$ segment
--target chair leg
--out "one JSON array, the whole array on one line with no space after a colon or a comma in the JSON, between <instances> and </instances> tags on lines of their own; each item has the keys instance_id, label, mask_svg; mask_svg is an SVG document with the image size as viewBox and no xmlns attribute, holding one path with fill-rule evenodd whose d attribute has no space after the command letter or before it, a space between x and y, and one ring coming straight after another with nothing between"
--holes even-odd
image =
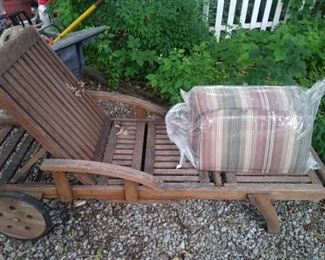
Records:
<instances>
[{"instance_id":1,"label":"chair leg","mask_svg":"<svg viewBox=\"0 0 325 260\"><path fill-rule=\"evenodd\" d=\"M280 224L278 216L276 211L272 203L272 199L270 195L268 194L250 194L249 193L248 198L251 204L254 205L265 219L267 224L267 229L269 233L279 233L280 231Z\"/></svg>"}]
</instances>

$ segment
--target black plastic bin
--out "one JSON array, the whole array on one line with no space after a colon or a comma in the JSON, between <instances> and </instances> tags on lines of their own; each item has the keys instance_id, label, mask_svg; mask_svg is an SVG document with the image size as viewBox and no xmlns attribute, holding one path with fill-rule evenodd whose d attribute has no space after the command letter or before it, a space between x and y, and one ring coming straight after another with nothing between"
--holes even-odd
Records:
<instances>
[{"instance_id":1,"label":"black plastic bin","mask_svg":"<svg viewBox=\"0 0 325 260\"><path fill-rule=\"evenodd\" d=\"M84 61L83 56L82 45L90 41L92 37L93 37L100 33L104 32L107 28L107 26L101 26L71 33L66 36L61 40L51 46L52 48L64 63L76 77L78 80L82 79L83 75L83 69Z\"/></svg>"}]
</instances>

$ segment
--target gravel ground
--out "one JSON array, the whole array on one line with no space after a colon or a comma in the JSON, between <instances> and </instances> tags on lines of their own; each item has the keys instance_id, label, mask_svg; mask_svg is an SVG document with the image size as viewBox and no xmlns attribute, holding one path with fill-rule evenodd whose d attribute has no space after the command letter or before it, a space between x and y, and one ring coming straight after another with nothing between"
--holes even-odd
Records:
<instances>
[{"instance_id":1,"label":"gravel ground","mask_svg":"<svg viewBox=\"0 0 325 260\"><path fill-rule=\"evenodd\" d=\"M55 200L43 200L49 210L53 223L53 228L49 235L35 242L26 242L10 239L0 234L0 259L163 259L246 259L250 258L273 259L325 259L325 206L323 202L277 202L276 206L281 222L281 233L274 235L266 233L264 220L250 204L246 202L228 201L189 201L161 204L121 204L108 202L90 201L79 201L79 206L68 205ZM129 107L107 103L101 104L111 115L120 116L132 116L132 111Z\"/></svg>"},{"instance_id":2,"label":"gravel ground","mask_svg":"<svg viewBox=\"0 0 325 260\"><path fill-rule=\"evenodd\" d=\"M107 202L87 201L84 205L73 208L55 200L44 200L45 204L49 209L54 225L53 229L48 236L36 242L23 242L10 239L0 235L0 251L5 259L98 259L217 259L228 258L232 259L253 258L282 259L325 259L325 215L324 204L309 202L279 202L275 204L281 220L281 234L271 235L265 232L263 219L247 202L199 201L190 201L165 204L120 204Z\"/></svg>"}]
</instances>

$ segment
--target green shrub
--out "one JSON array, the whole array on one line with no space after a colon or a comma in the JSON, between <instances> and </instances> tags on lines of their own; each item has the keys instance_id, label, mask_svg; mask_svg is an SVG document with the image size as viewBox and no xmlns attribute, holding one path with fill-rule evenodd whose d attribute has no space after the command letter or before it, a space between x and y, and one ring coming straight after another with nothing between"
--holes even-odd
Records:
<instances>
[{"instance_id":1,"label":"green shrub","mask_svg":"<svg viewBox=\"0 0 325 260\"><path fill-rule=\"evenodd\" d=\"M105 0L79 27L105 25L109 26L109 31L98 39L94 41L86 51L86 60L108 74L111 79L111 83L116 85L121 77L136 77L142 79L150 72L157 67L156 60L161 56L166 56L169 52L175 48L182 48L188 53L194 44L198 44L210 38L208 29L203 22L201 10L196 0L166 0L162 1L158 0ZM61 23L67 25L73 21L80 13L88 8L92 1L74 0L76 1L55 0L53 6L60 14L59 18Z\"/></svg>"}]
</instances>

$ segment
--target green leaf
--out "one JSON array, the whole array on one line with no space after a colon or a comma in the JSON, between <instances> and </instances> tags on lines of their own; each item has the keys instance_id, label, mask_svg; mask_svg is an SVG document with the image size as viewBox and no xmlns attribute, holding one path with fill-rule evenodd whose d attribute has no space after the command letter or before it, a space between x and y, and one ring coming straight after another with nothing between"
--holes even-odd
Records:
<instances>
[{"instance_id":1,"label":"green leaf","mask_svg":"<svg viewBox=\"0 0 325 260\"><path fill-rule=\"evenodd\" d=\"M275 61L277 62L285 60L287 56L285 50L279 48L274 51Z\"/></svg>"}]
</instances>

